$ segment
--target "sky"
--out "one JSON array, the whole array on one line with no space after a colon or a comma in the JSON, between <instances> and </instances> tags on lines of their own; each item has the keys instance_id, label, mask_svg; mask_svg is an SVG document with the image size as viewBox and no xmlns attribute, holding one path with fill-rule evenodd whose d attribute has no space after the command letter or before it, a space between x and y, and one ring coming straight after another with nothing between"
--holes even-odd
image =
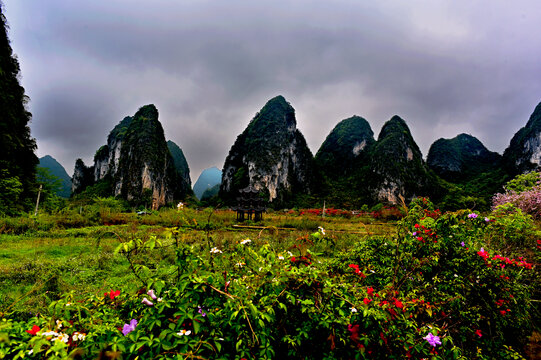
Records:
<instances>
[{"instance_id":1,"label":"sky","mask_svg":"<svg viewBox=\"0 0 541 360\"><path fill-rule=\"evenodd\" d=\"M342 120L357 115L365 117L377 137L383 124L396 114L406 121L425 158L432 143L440 138L451 138L461 133L468 133L478 138L489 150L503 153L514 133L524 126L541 98L541 32L539 28L541 1L535 0L445 0L371 1L349 0L260 0L256 1L220 0L102 0L84 1L62 0L3 0L12 47L21 65L21 83L30 99L28 110L32 113L31 134L37 141L39 157L50 155L59 161L71 176L77 157L90 164L97 149L106 143L108 132L126 116L133 115L143 105L155 103L167 138L181 146L188 162L193 184L203 169L215 166L221 169L228 153L236 138L269 99L281 94L295 107L297 124L314 155L330 131Z\"/></svg>"}]
</instances>

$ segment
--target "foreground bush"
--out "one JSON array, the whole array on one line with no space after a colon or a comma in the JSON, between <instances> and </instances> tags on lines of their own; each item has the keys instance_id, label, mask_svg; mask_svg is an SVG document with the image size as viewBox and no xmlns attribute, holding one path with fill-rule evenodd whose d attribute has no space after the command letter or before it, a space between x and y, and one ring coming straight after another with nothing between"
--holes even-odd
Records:
<instances>
[{"instance_id":1,"label":"foreground bush","mask_svg":"<svg viewBox=\"0 0 541 360\"><path fill-rule=\"evenodd\" d=\"M160 239L134 240L120 244L118 251L128 257L142 290L132 295L118 288L86 299L79 299L72 293L49 305L49 311L22 322L11 320L7 313L0 323L0 358L98 358L257 359L267 358L330 359L393 359L416 358L449 359L521 359L520 353L533 327L531 293L538 284L534 266L523 258L501 253L487 246L487 241L504 228L506 216L487 218L465 211L442 215L433 209L428 201L420 199L411 208L408 216L401 221L395 237L366 237L349 250L327 259L309 251L314 243L329 240L324 230L302 239L288 251L275 250L270 244L257 247L247 238L229 250L216 248L209 237L208 250L201 254L179 240L178 231L172 231L177 256L174 265L162 267L134 262L132 257L162 247ZM498 244L505 244L508 232L501 232Z\"/></svg>"}]
</instances>

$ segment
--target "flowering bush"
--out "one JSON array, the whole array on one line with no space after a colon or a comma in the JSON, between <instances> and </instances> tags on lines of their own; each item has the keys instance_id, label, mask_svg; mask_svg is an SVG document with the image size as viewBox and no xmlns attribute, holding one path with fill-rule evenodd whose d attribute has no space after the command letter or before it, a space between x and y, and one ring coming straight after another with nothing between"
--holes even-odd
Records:
<instances>
[{"instance_id":1,"label":"flowering bush","mask_svg":"<svg viewBox=\"0 0 541 360\"><path fill-rule=\"evenodd\" d=\"M324 229L302 239L289 252L275 248L270 244L257 245L245 239L234 246L234 250L217 246L209 239L208 249L203 252L177 239L175 263L153 268L135 264L132 268L141 284L140 292L130 294L120 289L80 300L73 292L50 304L48 312L20 322L4 317L0 323L0 357L15 358L144 358L303 359L404 359L410 358L455 359L495 359L520 358L518 353L531 329L531 296L537 269L528 259L509 256L487 242L495 226L506 214L492 222L466 211L444 214L436 211L427 199L418 199L410 207L409 214L399 223L396 237L371 236L364 238L348 250L323 257L309 250L312 242L325 236ZM132 254L157 252L162 245L156 237L146 241L134 240L122 243L117 250L132 261Z\"/></svg>"},{"instance_id":2,"label":"flowering bush","mask_svg":"<svg viewBox=\"0 0 541 360\"><path fill-rule=\"evenodd\" d=\"M494 196L492 200L493 209L505 204L512 204L525 213L530 215L537 220L541 219L541 184L540 173L533 172L526 174L520 175L506 184L505 189L506 189L505 193L499 193Z\"/></svg>"}]
</instances>

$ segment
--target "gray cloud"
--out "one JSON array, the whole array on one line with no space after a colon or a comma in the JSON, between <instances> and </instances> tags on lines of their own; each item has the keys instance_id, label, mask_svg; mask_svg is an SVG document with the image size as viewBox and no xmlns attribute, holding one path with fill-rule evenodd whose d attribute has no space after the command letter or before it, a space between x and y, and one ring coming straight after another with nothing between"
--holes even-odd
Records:
<instances>
[{"instance_id":1,"label":"gray cloud","mask_svg":"<svg viewBox=\"0 0 541 360\"><path fill-rule=\"evenodd\" d=\"M167 136L184 150L194 180L204 168L222 165L231 145L253 116L270 98L282 93L296 110L298 124L314 154L333 127L341 120L354 114L366 117L377 136L383 123L396 113L405 119L424 154L436 139L466 132L478 137L489 149L502 152L515 132L522 127L541 98L541 34L538 30L537 15L541 10L541 3L534 0L457 2L453 1L395 1L379 2L298 0L294 1L154 1L150 4L139 0L96 1L83 3L66 0L30 1L5 0L6 15L11 26L12 45L20 60L24 85L31 100L30 109L34 115L32 134L37 138L40 156L51 154L71 172L76 157L90 161L96 149L106 141L107 134L124 116L133 114L142 104L155 103Z\"/></svg>"}]
</instances>

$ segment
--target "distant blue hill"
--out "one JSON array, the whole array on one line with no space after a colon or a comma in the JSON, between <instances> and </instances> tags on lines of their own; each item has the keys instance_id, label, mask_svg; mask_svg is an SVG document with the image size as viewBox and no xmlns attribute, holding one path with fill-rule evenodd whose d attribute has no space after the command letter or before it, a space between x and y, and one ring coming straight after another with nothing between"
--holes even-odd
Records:
<instances>
[{"instance_id":1,"label":"distant blue hill","mask_svg":"<svg viewBox=\"0 0 541 360\"><path fill-rule=\"evenodd\" d=\"M71 193L71 179L63 166L59 163L54 158L49 155L47 155L39 159L38 167L47 168L51 174L57 177L62 180L62 185L61 189L57 193L57 195L64 198L69 198Z\"/></svg>"},{"instance_id":2,"label":"distant blue hill","mask_svg":"<svg viewBox=\"0 0 541 360\"><path fill-rule=\"evenodd\" d=\"M215 167L213 167L204 170L201 174L197 180L194 185L193 190L198 199L200 200L205 190L212 188L217 185L221 184L222 171Z\"/></svg>"}]
</instances>

